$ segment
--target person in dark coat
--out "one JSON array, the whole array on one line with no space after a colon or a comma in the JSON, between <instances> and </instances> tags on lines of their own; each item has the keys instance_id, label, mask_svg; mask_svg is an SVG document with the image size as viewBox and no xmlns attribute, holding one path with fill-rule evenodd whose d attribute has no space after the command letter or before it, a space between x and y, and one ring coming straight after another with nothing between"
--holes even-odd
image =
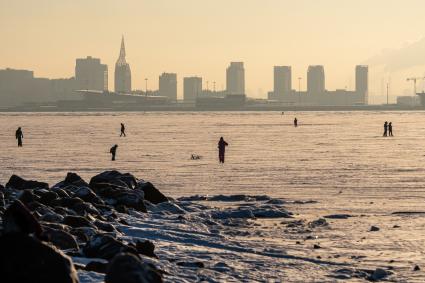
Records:
<instances>
[{"instance_id":1,"label":"person in dark coat","mask_svg":"<svg viewBox=\"0 0 425 283\"><path fill-rule=\"evenodd\" d=\"M122 136L126 137L125 130L125 126L122 122L121 125L121 132L120 137L122 137Z\"/></svg>"},{"instance_id":2,"label":"person in dark coat","mask_svg":"<svg viewBox=\"0 0 425 283\"><path fill-rule=\"evenodd\" d=\"M115 161L116 151L117 151L118 145L115 144L112 148L111 146L110 152L112 156L112 161Z\"/></svg>"},{"instance_id":3,"label":"person in dark coat","mask_svg":"<svg viewBox=\"0 0 425 283\"><path fill-rule=\"evenodd\" d=\"M388 134L389 136L393 136L392 127L392 122L389 122L388 127Z\"/></svg>"},{"instance_id":4,"label":"person in dark coat","mask_svg":"<svg viewBox=\"0 0 425 283\"><path fill-rule=\"evenodd\" d=\"M219 155L219 161L220 163L224 163L225 157L225 147L228 146L228 143L224 141L223 137L221 137L218 143Z\"/></svg>"},{"instance_id":5,"label":"person in dark coat","mask_svg":"<svg viewBox=\"0 0 425 283\"><path fill-rule=\"evenodd\" d=\"M388 126L388 122L386 121L385 120L384 127L384 131L383 136L386 137L387 137Z\"/></svg>"},{"instance_id":6,"label":"person in dark coat","mask_svg":"<svg viewBox=\"0 0 425 283\"><path fill-rule=\"evenodd\" d=\"M18 141L18 147L22 147L23 143L22 145L23 133L21 127L19 127L16 131L15 136Z\"/></svg>"},{"instance_id":7,"label":"person in dark coat","mask_svg":"<svg viewBox=\"0 0 425 283\"><path fill-rule=\"evenodd\" d=\"M298 125L298 121L296 117L294 120L294 127L297 127Z\"/></svg>"}]
</instances>

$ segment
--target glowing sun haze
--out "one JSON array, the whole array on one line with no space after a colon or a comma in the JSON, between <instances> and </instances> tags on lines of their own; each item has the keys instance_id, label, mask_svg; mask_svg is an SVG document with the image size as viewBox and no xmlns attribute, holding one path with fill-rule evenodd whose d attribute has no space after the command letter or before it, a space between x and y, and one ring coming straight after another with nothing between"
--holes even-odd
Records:
<instances>
[{"instance_id":1,"label":"glowing sun haze","mask_svg":"<svg viewBox=\"0 0 425 283\"><path fill-rule=\"evenodd\" d=\"M149 78L149 86L156 89L159 74L163 72L177 72L179 95L182 91L182 80L183 76L198 75L211 82L215 81L218 89L225 85L225 69L230 61L245 61L246 87L249 96L265 97L267 91L272 89L273 65L292 65L294 85L297 77L303 77L304 90L307 65L325 65L327 89L354 87L354 69L356 64L368 63L385 65L389 59L377 60L376 56L386 49L399 49L409 45L411 41L420 41L423 34L425 1L421 0L211 0L28 0L0 0L0 68L34 69L36 76L53 78L74 76L75 58L89 55L101 58L109 67L109 88L113 90L113 75L114 65L119 53L121 35L125 36L128 61L131 65L134 89L144 88L144 79ZM378 86L383 77L391 76L394 91L401 92L411 86L405 82L405 75L423 75L425 62L417 62L413 59L413 63L402 70L394 70L383 67L381 71L371 72L371 93L379 94ZM416 53L425 55L425 45Z\"/></svg>"}]
</instances>

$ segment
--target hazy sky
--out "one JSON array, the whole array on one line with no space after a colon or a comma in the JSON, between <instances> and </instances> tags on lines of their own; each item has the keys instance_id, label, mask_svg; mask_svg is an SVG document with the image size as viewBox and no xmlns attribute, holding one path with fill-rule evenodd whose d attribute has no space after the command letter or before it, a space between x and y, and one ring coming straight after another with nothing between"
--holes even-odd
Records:
<instances>
[{"instance_id":1,"label":"hazy sky","mask_svg":"<svg viewBox=\"0 0 425 283\"><path fill-rule=\"evenodd\" d=\"M378 94L382 79L391 76L392 90L398 94L412 86L404 81L408 75L419 76L425 74L425 44L414 44L424 36L425 0L0 0L0 68L10 67L34 70L37 77L69 77L74 75L75 58L89 55L101 58L109 67L109 88L113 90L113 75L114 65L119 53L121 34L125 36L128 61L131 65L134 88L144 88L144 78L149 78L149 88L156 88L159 74L165 71L178 73L179 96L182 88L182 76L198 75L211 82L216 80L217 90L225 85L225 69L230 61L245 61L247 91L250 96L265 95L266 91L272 89L273 65L292 65L295 88L297 76L303 77L303 88L305 88L306 69L309 64L325 64L327 89L354 87L354 66L363 63L384 64L383 68L371 69L372 93ZM410 57L409 64L398 69L384 66L396 56L403 62L405 56L409 56L412 42L419 60ZM379 56L385 48L394 50ZM405 53L401 48L408 48Z\"/></svg>"}]
</instances>

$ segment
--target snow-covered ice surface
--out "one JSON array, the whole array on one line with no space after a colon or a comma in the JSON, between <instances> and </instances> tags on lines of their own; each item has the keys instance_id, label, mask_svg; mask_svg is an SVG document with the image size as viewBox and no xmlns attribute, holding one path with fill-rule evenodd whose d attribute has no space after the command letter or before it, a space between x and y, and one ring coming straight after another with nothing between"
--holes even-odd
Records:
<instances>
[{"instance_id":1,"label":"snow-covered ice surface","mask_svg":"<svg viewBox=\"0 0 425 283\"><path fill-rule=\"evenodd\" d=\"M154 262L166 272L165 278L170 281L221 281L334 282L349 275L354 283L365 279L355 277L364 270L374 270L379 267L392 272L388 280L395 282L423 282L425 265L425 145L425 112L339 112L279 113L275 112L231 113L80 113L44 114L0 113L2 151L0 155L0 183L4 184L12 174L53 184L63 179L68 171L76 172L86 179L100 172L112 169L132 173L137 177L150 181L165 194L177 200L171 204L151 208L151 213L126 217L131 226L120 226L124 238L136 237L154 241L159 260ZM229 143L225 165L218 165L216 143L221 135ZM103 276L97 273L79 271L81 282L102 282ZM188 197L196 195L232 195L271 196L272 202L264 198ZM384 121L393 121L395 138L381 138ZM22 125L24 133L24 146L21 150L15 146L14 131ZM115 143L119 145L116 163L111 163L108 149ZM119 138L119 122L124 122L128 130L128 138ZM286 212L293 212L293 218L258 218L268 216L288 216ZM300 127L294 128L291 121L297 116ZM201 160L190 160L190 154L201 155ZM370 232L371 225L380 227L380 231ZM414 265L419 265L423 270L413 271ZM330 215L338 215L324 220L317 220ZM352 217L338 217L341 213ZM83 263L85 259L73 259Z\"/></svg>"}]
</instances>

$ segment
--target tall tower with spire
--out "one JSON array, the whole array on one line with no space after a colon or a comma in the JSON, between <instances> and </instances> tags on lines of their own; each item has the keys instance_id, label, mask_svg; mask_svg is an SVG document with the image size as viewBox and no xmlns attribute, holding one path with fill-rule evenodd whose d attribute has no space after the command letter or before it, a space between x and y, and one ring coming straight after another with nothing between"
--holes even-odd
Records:
<instances>
[{"instance_id":1,"label":"tall tower with spire","mask_svg":"<svg viewBox=\"0 0 425 283\"><path fill-rule=\"evenodd\" d=\"M124 37L123 35L121 45L120 54L115 66L115 92L120 93L127 93L131 92L131 72L129 64L126 61L126 53L125 48Z\"/></svg>"}]
</instances>

